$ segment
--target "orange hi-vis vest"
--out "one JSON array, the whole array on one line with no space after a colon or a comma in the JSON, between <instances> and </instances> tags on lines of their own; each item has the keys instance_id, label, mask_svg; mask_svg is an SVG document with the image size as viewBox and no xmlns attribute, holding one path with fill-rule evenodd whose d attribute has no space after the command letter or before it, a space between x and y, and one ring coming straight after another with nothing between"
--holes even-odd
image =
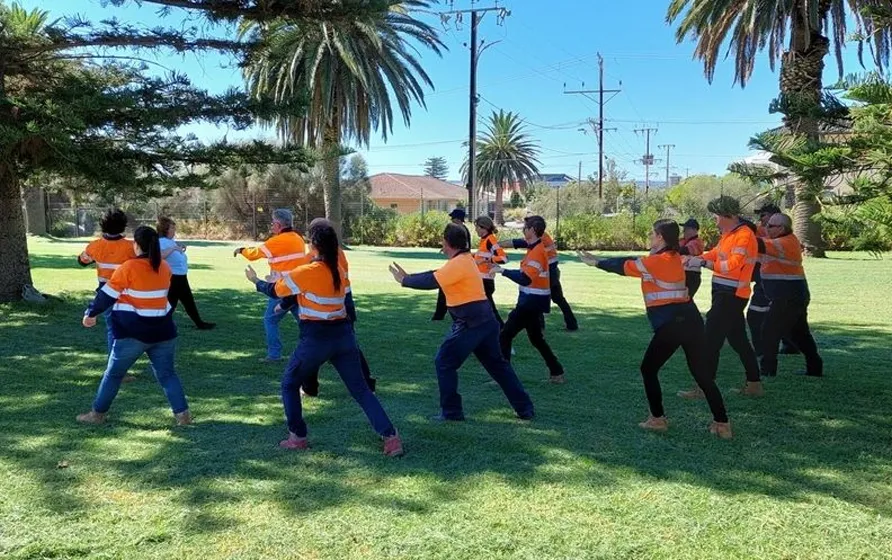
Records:
<instances>
[{"instance_id":1,"label":"orange hi-vis vest","mask_svg":"<svg viewBox=\"0 0 892 560\"><path fill-rule=\"evenodd\" d=\"M548 264L552 266L557 264L559 260L556 246L553 240L547 232L544 232L541 241L547 257Z\"/></svg>"},{"instance_id":2,"label":"orange hi-vis vest","mask_svg":"<svg viewBox=\"0 0 892 560\"><path fill-rule=\"evenodd\" d=\"M684 266L679 255L672 250L627 261L624 264L624 275L641 278L641 286L646 308L655 307L679 303L686 303L690 301L689 293L686 287Z\"/></svg>"},{"instance_id":3,"label":"orange hi-vis vest","mask_svg":"<svg viewBox=\"0 0 892 560\"><path fill-rule=\"evenodd\" d=\"M527 286L519 286L519 291L524 294L550 297L551 292L550 285L549 262L546 249L543 241L528 250L521 263L520 270L527 276L532 279L532 283Z\"/></svg>"},{"instance_id":4,"label":"orange hi-vis vest","mask_svg":"<svg viewBox=\"0 0 892 560\"><path fill-rule=\"evenodd\" d=\"M486 297L482 281L474 258L469 252L462 252L449 259L445 265L434 272L434 277L445 295L447 307L452 308L478 301L485 301Z\"/></svg>"},{"instance_id":5,"label":"orange hi-vis vest","mask_svg":"<svg viewBox=\"0 0 892 560\"><path fill-rule=\"evenodd\" d=\"M347 316L345 301L346 297L346 282L342 281L346 275L345 271L339 270L342 280L340 289L335 289L331 271L325 263L317 259L282 275L275 283L275 292L278 297L297 296L297 301L299 308L299 318L303 321L328 321L345 320Z\"/></svg>"},{"instance_id":6,"label":"orange hi-vis vest","mask_svg":"<svg viewBox=\"0 0 892 560\"><path fill-rule=\"evenodd\" d=\"M112 309L112 313L132 313L142 317L164 317L172 311L167 297L172 275L169 265L163 260L157 272L153 270L148 258L134 258L123 263L103 286L100 291L117 300Z\"/></svg>"},{"instance_id":7,"label":"orange hi-vis vest","mask_svg":"<svg viewBox=\"0 0 892 560\"><path fill-rule=\"evenodd\" d=\"M273 236L258 247L246 248L242 249L241 254L250 261L266 258L268 262L273 279L280 279L285 274L310 261L303 238L297 233L293 231L287 231Z\"/></svg>"},{"instance_id":8,"label":"orange hi-vis vest","mask_svg":"<svg viewBox=\"0 0 892 560\"><path fill-rule=\"evenodd\" d=\"M802 261L802 250L801 243L795 235L790 234L774 239L764 238L765 254L758 256L761 263L761 279L771 281L800 281L806 279Z\"/></svg>"},{"instance_id":9,"label":"orange hi-vis vest","mask_svg":"<svg viewBox=\"0 0 892 560\"><path fill-rule=\"evenodd\" d=\"M475 261L481 278L488 279L494 279L496 275L491 270L493 264L504 264L509 261L505 252L498 243L498 239L493 233L481 239L478 249L474 256Z\"/></svg>"},{"instance_id":10,"label":"orange hi-vis vest","mask_svg":"<svg viewBox=\"0 0 892 560\"><path fill-rule=\"evenodd\" d=\"M133 240L122 237L115 239L108 239L103 237L90 242L78 258L81 263L85 265L95 261L98 280L101 284L107 282L122 264L137 256L133 248Z\"/></svg>"},{"instance_id":11,"label":"orange hi-vis vest","mask_svg":"<svg viewBox=\"0 0 892 560\"><path fill-rule=\"evenodd\" d=\"M737 297L748 299L751 294L750 285L758 255L758 244L756 236L745 223L741 223L733 230L722 235L718 246L702 255L703 260L714 262L713 280L713 292L717 289L732 291Z\"/></svg>"},{"instance_id":12,"label":"orange hi-vis vest","mask_svg":"<svg viewBox=\"0 0 892 560\"><path fill-rule=\"evenodd\" d=\"M352 293L351 284L349 278L349 265L344 251L339 246L338 251L338 265L342 272L341 279L346 288L346 293ZM308 256L311 261L319 258L318 251L314 250L309 251Z\"/></svg>"}]
</instances>

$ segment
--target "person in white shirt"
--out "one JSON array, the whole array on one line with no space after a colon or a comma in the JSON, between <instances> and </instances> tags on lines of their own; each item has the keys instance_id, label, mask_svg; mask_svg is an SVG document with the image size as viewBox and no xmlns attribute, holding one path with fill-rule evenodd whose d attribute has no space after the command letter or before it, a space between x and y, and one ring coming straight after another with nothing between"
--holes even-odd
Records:
<instances>
[{"instance_id":1,"label":"person in white shirt","mask_svg":"<svg viewBox=\"0 0 892 560\"><path fill-rule=\"evenodd\" d=\"M168 299L172 308L171 314L176 309L178 302L182 301L185 311L199 330L209 330L214 328L217 324L201 320L187 277L188 269L188 261L185 253L186 247L175 242L176 226L175 222L169 217L159 217L157 228L162 256L167 262L171 269L172 275L170 288L168 294Z\"/></svg>"}]
</instances>

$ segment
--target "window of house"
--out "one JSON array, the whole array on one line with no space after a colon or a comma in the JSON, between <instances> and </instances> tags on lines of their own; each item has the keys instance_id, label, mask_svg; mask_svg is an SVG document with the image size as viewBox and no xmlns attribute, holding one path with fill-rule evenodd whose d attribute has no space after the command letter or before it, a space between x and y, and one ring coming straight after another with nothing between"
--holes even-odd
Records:
<instances>
[{"instance_id":1,"label":"window of house","mask_svg":"<svg viewBox=\"0 0 892 560\"><path fill-rule=\"evenodd\" d=\"M398 204L397 203L394 203L390 204L390 206L391 209L396 209L398 208Z\"/></svg>"}]
</instances>

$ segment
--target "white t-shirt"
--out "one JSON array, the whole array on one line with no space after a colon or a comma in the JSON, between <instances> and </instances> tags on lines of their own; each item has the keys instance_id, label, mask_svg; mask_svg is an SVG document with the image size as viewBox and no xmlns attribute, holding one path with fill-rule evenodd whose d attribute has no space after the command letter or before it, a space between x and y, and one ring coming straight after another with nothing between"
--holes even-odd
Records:
<instances>
[{"instance_id":1,"label":"white t-shirt","mask_svg":"<svg viewBox=\"0 0 892 560\"><path fill-rule=\"evenodd\" d=\"M171 269L172 274L177 275L186 275L188 271L188 267L187 258L185 253L174 249L167 257L166 260ZM160 237L159 240L160 246L162 253L169 249L178 247L175 240L165 237Z\"/></svg>"}]
</instances>

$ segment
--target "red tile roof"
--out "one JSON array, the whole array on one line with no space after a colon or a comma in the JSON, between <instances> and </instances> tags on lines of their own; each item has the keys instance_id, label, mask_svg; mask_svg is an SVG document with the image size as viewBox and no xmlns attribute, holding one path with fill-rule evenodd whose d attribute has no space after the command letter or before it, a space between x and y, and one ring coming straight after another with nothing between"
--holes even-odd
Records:
<instances>
[{"instance_id":1,"label":"red tile roof","mask_svg":"<svg viewBox=\"0 0 892 560\"><path fill-rule=\"evenodd\" d=\"M375 199L410 199L441 200L464 200L467 195L466 189L432 177L386 173L370 176L371 189L370 198Z\"/></svg>"}]
</instances>

